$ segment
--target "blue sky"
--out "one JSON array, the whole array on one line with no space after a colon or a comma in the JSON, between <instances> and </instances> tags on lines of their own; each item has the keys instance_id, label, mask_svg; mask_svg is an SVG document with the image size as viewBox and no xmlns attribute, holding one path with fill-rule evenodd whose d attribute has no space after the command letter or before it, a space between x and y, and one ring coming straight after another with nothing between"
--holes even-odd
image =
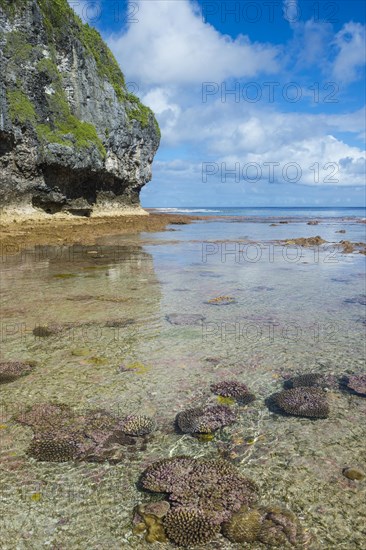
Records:
<instances>
[{"instance_id":1,"label":"blue sky","mask_svg":"<svg viewBox=\"0 0 366 550\"><path fill-rule=\"evenodd\" d=\"M83 19L100 30L121 65L130 89L155 111L162 130L162 142L153 166L153 179L143 190L141 196L143 206L306 206L361 206L365 204L365 4L363 0L320 1L306 0L205 1L177 0L104 0L100 1L68 0Z\"/></svg>"}]
</instances>

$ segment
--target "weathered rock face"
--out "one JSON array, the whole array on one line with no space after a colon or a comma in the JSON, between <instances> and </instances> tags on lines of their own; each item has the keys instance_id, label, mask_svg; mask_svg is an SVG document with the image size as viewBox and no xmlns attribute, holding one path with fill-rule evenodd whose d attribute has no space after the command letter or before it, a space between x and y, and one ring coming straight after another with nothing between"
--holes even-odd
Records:
<instances>
[{"instance_id":1,"label":"weathered rock face","mask_svg":"<svg viewBox=\"0 0 366 550\"><path fill-rule=\"evenodd\" d=\"M151 165L160 141L159 128L152 112L126 89L123 75L115 59L95 29L83 24L70 8L66 0L0 0L0 207L33 212L38 210L53 213L66 210L78 214L135 207L139 208L139 191L151 178Z\"/></svg>"}]
</instances>

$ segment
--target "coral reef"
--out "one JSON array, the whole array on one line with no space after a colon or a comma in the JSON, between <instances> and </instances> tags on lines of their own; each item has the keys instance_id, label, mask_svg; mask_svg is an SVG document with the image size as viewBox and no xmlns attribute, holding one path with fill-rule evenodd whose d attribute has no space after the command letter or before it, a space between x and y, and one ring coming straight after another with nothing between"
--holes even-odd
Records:
<instances>
[{"instance_id":1,"label":"coral reef","mask_svg":"<svg viewBox=\"0 0 366 550\"><path fill-rule=\"evenodd\" d=\"M20 413L16 418L18 422L31 427L37 433L45 433L57 430L65 430L74 424L75 416L70 407L64 404L48 403L34 405L29 409Z\"/></svg>"},{"instance_id":2,"label":"coral reef","mask_svg":"<svg viewBox=\"0 0 366 550\"><path fill-rule=\"evenodd\" d=\"M153 492L164 493L172 492L180 479L187 477L192 473L195 464L195 460L189 457L183 456L179 456L169 459L163 459L153 463L146 469L142 475L142 479L141 483L144 488Z\"/></svg>"},{"instance_id":3,"label":"coral reef","mask_svg":"<svg viewBox=\"0 0 366 550\"><path fill-rule=\"evenodd\" d=\"M153 492L168 493L168 498L174 507L195 508L212 512L215 522L219 524L229 519L234 512L238 511L243 504L251 505L257 499L257 489L254 483L240 474L234 466L224 460L218 459L205 460L179 456L171 459L164 459L154 463L146 469L141 478L142 487Z\"/></svg>"},{"instance_id":4,"label":"coral reef","mask_svg":"<svg viewBox=\"0 0 366 550\"><path fill-rule=\"evenodd\" d=\"M223 524L223 533L226 538L235 543L254 542L258 537L261 527L263 517L261 513L256 509L251 510L249 507L243 506L238 513L233 515L229 522Z\"/></svg>"},{"instance_id":5,"label":"coral reef","mask_svg":"<svg viewBox=\"0 0 366 550\"><path fill-rule=\"evenodd\" d=\"M308 387L318 387L322 388L326 385L325 378L322 374L318 373L305 373L307 374L302 374L289 379L285 383L285 388Z\"/></svg>"},{"instance_id":6,"label":"coral reef","mask_svg":"<svg viewBox=\"0 0 366 550\"><path fill-rule=\"evenodd\" d=\"M125 434L133 436L140 436L148 434L152 432L155 428L155 424L154 420L149 417L142 415L129 415L122 420L121 425L121 429Z\"/></svg>"},{"instance_id":7,"label":"coral reef","mask_svg":"<svg viewBox=\"0 0 366 550\"><path fill-rule=\"evenodd\" d=\"M267 546L284 548L293 546L301 548L304 548L305 538L303 531L295 515L290 510L275 506L263 509L264 515L260 531L258 536L258 540Z\"/></svg>"},{"instance_id":8,"label":"coral reef","mask_svg":"<svg viewBox=\"0 0 366 550\"><path fill-rule=\"evenodd\" d=\"M290 415L300 416L314 418L327 418L329 414L329 406L327 400L326 394L322 389L311 387L298 387L285 390L271 396L271 401L275 403L280 410Z\"/></svg>"},{"instance_id":9,"label":"coral reef","mask_svg":"<svg viewBox=\"0 0 366 550\"><path fill-rule=\"evenodd\" d=\"M30 455L39 460L59 461L58 456L60 456L65 460L81 460L93 462L102 462L106 460L114 463L119 462L124 458L124 447L130 447L134 451L146 449L146 440L137 436L132 437L123 431L123 420L103 409L90 410L83 414L75 414L67 405L51 403L35 405L27 411L20 413L15 420L21 423L32 427L35 437L28 451ZM139 417L140 419L132 430L136 435L137 431L146 433L147 422L144 417Z\"/></svg>"},{"instance_id":10,"label":"coral reef","mask_svg":"<svg viewBox=\"0 0 366 550\"><path fill-rule=\"evenodd\" d=\"M247 404L255 400L255 396L251 393L246 385L237 381L223 381L213 384L211 384L210 388L213 393L219 396L233 398L243 403Z\"/></svg>"},{"instance_id":11,"label":"coral reef","mask_svg":"<svg viewBox=\"0 0 366 550\"><path fill-rule=\"evenodd\" d=\"M33 370L34 366L33 364L15 361L2 361L0 364L0 384L14 381L18 378L27 375Z\"/></svg>"},{"instance_id":12,"label":"coral reef","mask_svg":"<svg viewBox=\"0 0 366 550\"><path fill-rule=\"evenodd\" d=\"M76 458L78 451L76 443L72 441L68 441L67 439L55 439L52 434L48 436L44 436L40 440L38 437L33 440L27 451L28 456L36 459L39 461L64 462L72 460Z\"/></svg>"},{"instance_id":13,"label":"coral reef","mask_svg":"<svg viewBox=\"0 0 366 550\"><path fill-rule=\"evenodd\" d=\"M193 508L182 508L172 509L167 515L164 521L165 530L168 538L176 544L182 546L187 546L206 543L213 539L219 532L220 528L214 520L211 514L202 510Z\"/></svg>"},{"instance_id":14,"label":"coral reef","mask_svg":"<svg viewBox=\"0 0 366 550\"><path fill-rule=\"evenodd\" d=\"M224 405L217 405L215 406L200 408L202 407L188 409L179 413L176 418L176 423L181 432L194 434L197 433L212 433L218 429L231 424L235 422L237 418L236 412Z\"/></svg>"}]
</instances>

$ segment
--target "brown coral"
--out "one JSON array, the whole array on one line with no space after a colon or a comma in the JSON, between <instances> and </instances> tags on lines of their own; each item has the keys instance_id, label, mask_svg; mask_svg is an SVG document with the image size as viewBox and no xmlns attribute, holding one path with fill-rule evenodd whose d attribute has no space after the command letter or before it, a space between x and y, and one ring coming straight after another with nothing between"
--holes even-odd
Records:
<instances>
[{"instance_id":1,"label":"brown coral","mask_svg":"<svg viewBox=\"0 0 366 550\"><path fill-rule=\"evenodd\" d=\"M285 386L289 388L302 387L318 387L323 388L326 384L325 379L323 375L319 373L306 373L294 377L286 381Z\"/></svg>"},{"instance_id":2,"label":"brown coral","mask_svg":"<svg viewBox=\"0 0 366 550\"><path fill-rule=\"evenodd\" d=\"M77 455L78 450L76 443L65 439L57 439L53 437L44 436L40 439L36 437L32 442L27 452L29 456L38 460L39 461L62 462L73 460Z\"/></svg>"},{"instance_id":3,"label":"brown coral","mask_svg":"<svg viewBox=\"0 0 366 550\"><path fill-rule=\"evenodd\" d=\"M218 429L231 424L235 422L237 418L236 412L228 407L223 405L217 405L215 406L207 407L203 408L199 407L185 410L178 414L176 418L176 422L179 429L184 433L189 433L193 434L202 433L212 433Z\"/></svg>"},{"instance_id":4,"label":"brown coral","mask_svg":"<svg viewBox=\"0 0 366 550\"><path fill-rule=\"evenodd\" d=\"M164 521L164 525L166 533L169 539L176 544L182 546L187 546L200 544L209 542L218 534L220 527L213 519L211 515L207 512L193 508L177 508L169 511Z\"/></svg>"},{"instance_id":5,"label":"brown coral","mask_svg":"<svg viewBox=\"0 0 366 550\"><path fill-rule=\"evenodd\" d=\"M74 459L98 462L109 461L114 463L119 462L124 458L123 447L134 445L133 449L142 450L146 447L146 441L137 437L131 437L121 430L122 419L102 409L93 410L82 414L75 414L67 405L51 403L35 405L30 409L18 415L17 421L32 427L35 434L35 439L30 448L29 453L40 460L53 460L52 440L58 443L61 456L66 456L68 460ZM67 451L66 446L71 441L73 445L72 452Z\"/></svg>"},{"instance_id":6,"label":"brown coral","mask_svg":"<svg viewBox=\"0 0 366 550\"><path fill-rule=\"evenodd\" d=\"M264 544L271 547L271 546L283 548L290 546L304 547L305 539L303 531L295 515L289 510L277 506L265 508L263 511L264 515L262 525L257 539Z\"/></svg>"},{"instance_id":7,"label":"brown coral","mask_svg":"<svg viewBox=\"0 0 366 550\"><path fill-rule=\"evenodd\" d=\"M329 414L329 406L327 400L326 393L321 389L313 387L297 387L288 390L284 390L272 396L272 399L277 406L284 412L291 415L315 418L327 418Z\"/></svg>"},{"instance_id":8,"label":"brown coral","mask_svg":"<svg viewBox=\"0 0 366 550\"><path fill-rule=\"evenodd\" d=\"M223 524L223 533L226 538L235 543L254 542L257 538L260 532L262 520L263 518L261 513L256 509L252 510L245 506L240 509L240 511L233 515L229 522Z\"/></svg>"},{"instance_id":9,"label":"brown coral","mask_svg":"<svg viewBox=\"0 0 366 550\"><path fill-rule=\"evenodd\" d=\"M146 435L152 432L155 428L155 423L153 419L147 416L141 415L129 415L122 420L120 425L123 432L128 435L135 436L139 436Z\"/></svg>"}]
</instances>

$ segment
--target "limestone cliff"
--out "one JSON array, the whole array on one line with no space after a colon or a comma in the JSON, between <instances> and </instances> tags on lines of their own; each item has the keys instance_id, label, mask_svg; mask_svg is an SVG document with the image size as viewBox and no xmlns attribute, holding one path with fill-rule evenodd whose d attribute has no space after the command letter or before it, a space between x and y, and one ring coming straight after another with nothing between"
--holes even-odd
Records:
<instances>
[{"instance_id":1,"label":"limestone cliff","mask_svg":"<svg viewBox=\"0 0 366 550\"><path fill-rule=\"evenodd\" d=\"M134 96L127 91L123 75L114 57L95 29L82 23L65 0L0 0L0 207L21 209L31 212L37 209L50 213L68 211L78 214L135 207L139 208L139 191L151 178L151 165L160 141L160 132L153 113Z\"/></svg>"}]
</instances>

